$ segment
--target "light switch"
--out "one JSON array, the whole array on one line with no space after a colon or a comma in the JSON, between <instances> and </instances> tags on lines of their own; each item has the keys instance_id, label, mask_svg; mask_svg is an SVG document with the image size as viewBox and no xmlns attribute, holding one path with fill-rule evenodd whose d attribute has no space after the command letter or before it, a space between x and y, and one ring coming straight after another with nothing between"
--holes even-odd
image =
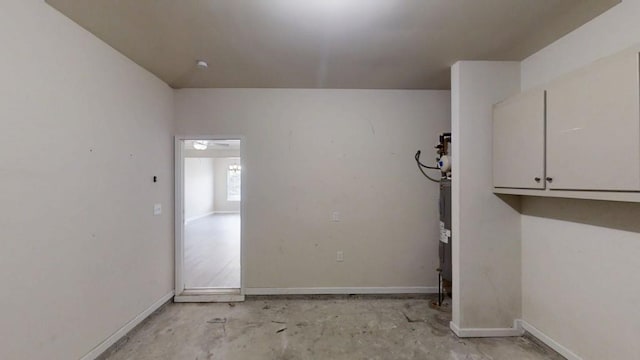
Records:
<instances>
[{"instance_id":1,"label":"light switch","mask_svg":"<svg viewBox=\"0 0 640 360\"><path fill-rule=\"evenodd\" d=\"M160 215L162 212L162 205L160 204L154 204L154 208L153 212L155 216Z\"/></svg>"}]
</instances>

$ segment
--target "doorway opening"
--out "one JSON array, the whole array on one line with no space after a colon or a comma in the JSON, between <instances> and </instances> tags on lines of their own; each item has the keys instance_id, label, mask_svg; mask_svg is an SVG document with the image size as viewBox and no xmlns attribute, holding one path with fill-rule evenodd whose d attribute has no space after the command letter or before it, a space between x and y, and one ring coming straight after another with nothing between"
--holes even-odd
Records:
<instances>
[{"instance_id":1,"label":"doorway opening","mask_svg":"<svg viewBox=\"0 0 640 360\"><path fill-rule=\"evenodd\" d=\"M226 301L243 300L242 287L242 240L242 188L243 178L241 150L243 141L239 138L176 138L176 301Z\"/></svg>"}]
</instances>

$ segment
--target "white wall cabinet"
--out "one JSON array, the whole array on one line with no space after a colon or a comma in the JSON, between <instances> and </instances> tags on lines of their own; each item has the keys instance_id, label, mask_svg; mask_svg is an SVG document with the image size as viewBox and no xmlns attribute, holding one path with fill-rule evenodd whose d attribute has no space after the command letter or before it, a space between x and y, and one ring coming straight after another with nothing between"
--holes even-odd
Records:
<instances>
[{"instance_id":1,"label":"white wall cabinet","mask_svg":"<svg viewBox=\"0 0 640 360\"><path fill-rule=\"evenodd\" d=\"M640 191L640 89L638 52L630 52L602 60L578 72L553 83L547 88L547 175L551 180L548 184L549 189L576 190L630 191Z\"/></svg>"},{"instance_id":2,"label":"white wall cabinet","mask_svg":"<svg viewBox=\"0 0 640 360\"><path fill-rule=\"evenodd\" d=\"M508 193L511 188L514 194L594 198L607 199L606 193L618 193L614 197L619 200L621 192L633 193L632 199L639 199L640 183L640 62L639 51L635 49L601 60L538 89L517 95L494 106L493 168L495 193ZM534 180L541 177L540 183Z\"/></svg>"},{"instance_id":3,"label":"white wall cabinet","mask_svg":"<svg viewBox=\"0 0 640 360\"><path fill-rule=\"evenodd\" d=\"M495 187L545 189L545 165L544 161L545 143L545 93L542 89L517 95L494 106L493 131L493 182Z\"/></svg>"}]
</instances>

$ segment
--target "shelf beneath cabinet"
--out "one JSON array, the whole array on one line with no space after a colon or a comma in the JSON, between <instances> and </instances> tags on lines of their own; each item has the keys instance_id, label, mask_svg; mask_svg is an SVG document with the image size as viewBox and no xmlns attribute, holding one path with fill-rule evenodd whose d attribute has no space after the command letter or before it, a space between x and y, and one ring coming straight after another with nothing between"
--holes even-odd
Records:
<instances>
[{"instance_id":1,"label":"shelf beneath cabinet","mask_svg":"<svg viewBox=\"0 0 640 360\"><path fill-rule=\"evenodd\" d=\"M503 188L494 188L493 191L496 194L504 194L530 196L566 198L597 200L627 202L640 202L640 192L614 192L592 191L580 191L558 190L545 190L525 189Z\"/></svg>"}]
</instances>

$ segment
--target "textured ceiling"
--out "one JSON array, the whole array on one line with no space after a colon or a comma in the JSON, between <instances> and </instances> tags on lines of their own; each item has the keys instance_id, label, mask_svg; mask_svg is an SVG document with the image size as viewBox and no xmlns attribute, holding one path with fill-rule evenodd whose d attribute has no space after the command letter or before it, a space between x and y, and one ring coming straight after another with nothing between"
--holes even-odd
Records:
<instances>
[{"instance_id":1,"label":"textured ceiling","mask_svg":"<svg viewBox=\"0 0 640 360\"><path fill-rule=\"evenodd\" d=\"M47 0L48 3L175 88L357 88L380 89L449 89L449 66L458 60L521 60L618 3L617 0L176 0ZM209 69L199 69L194 65L197 59L207 60Z\"/></svg>"}]
</instances>

